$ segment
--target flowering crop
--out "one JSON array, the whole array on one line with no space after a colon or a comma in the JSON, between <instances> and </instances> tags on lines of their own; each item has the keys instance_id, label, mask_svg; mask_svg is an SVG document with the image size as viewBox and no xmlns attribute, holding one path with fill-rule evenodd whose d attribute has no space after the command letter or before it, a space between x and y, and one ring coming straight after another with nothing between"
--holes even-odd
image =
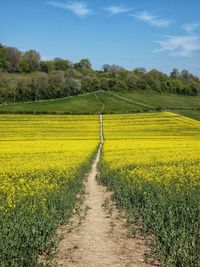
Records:
<instances>
[{"instance_id":1,"label":"flowering crop","mask_svg":"<svg viewBox=\"0 0 200 267\"><path fill-rule=\"evenodd\" d=\"M38 254L48 249L52 242L52 237L59 223L68 218L75 204L77 195L80 191L82 187L82 181L88 169L99 142L99 128L97 116L26 116L2 115L0 119L0 126L1 130L0 137L0 241L0 266L36 266Z\"/></svg>"},{"instance_id":2,"label":"flowering crop","mask_svg":"<svg viewBox=\"0 0 200 267\"><path fill-rule=\"evenodd\" d=\"M100 179L112 189L119 204L128 209L138 219L142 219L145 232L154 233L156 243L154 244L161 262L165 266L200 267L200 147L200 123L193 120L170 113L163 113L142 114L130 115L104 115L104 130L105 142L100 167L101 175Z\"/></svg>"}]
</instances>

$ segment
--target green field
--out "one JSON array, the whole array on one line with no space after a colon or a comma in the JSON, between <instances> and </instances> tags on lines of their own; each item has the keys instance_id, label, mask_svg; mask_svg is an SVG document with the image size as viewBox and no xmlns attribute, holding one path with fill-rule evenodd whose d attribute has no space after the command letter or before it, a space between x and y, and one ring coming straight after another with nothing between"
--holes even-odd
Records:
<instances>
[{"instance_id":1,"label":"green field","mask_svg":"<svg viewBox=\"0 0 200 267\"><path fill-rule=\"evenodd\" d=\"M99 92L88 93L83 95L53 100L24 103L14 103L0 106L0 113L35 113L70 114L96 114L100 112L107 113L126 113L145 112L162 110L166 110L181 114L195 119L200 120L200 96L193 97L191 96L169 95L161 95L151 91L137 92L132 93L128 92L115 92L97 91Z\"/></svg>"}]
</instances>

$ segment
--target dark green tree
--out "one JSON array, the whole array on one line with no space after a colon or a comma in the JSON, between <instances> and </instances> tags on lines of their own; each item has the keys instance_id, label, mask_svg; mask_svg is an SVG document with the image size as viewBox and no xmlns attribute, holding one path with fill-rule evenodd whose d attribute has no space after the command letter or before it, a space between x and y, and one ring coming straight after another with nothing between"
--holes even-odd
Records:
<instances>
[{"instance_id":1,"label":"dark green tree","mask_svg":"<svg viewBox=\"0 0 200 267\"><path fill-rule=\"evenodd\" d=\"M34 50L30 50L26 52L22 55L22 58L20 64L20 68L23 72L27 73L31 73L31 72L39 70L40 54Z\"/></svg>"},{"instance_id":2,"label":"dark green tree","mask_svg":"<svg viewBox=\"0 0 200 267\"><path fill-rule=\"evenodd\" d=\"M74 68L80 71L85 71L92 70L92 66L90 60L88 59L81 59L79 62L74 64Z\"/></svg>"},{"instance_id":3,"label":"dark green tree","mask_svg":"<svg viewBox=\"0 0 200 267\"><path fill-rule=\"evenodd\" d=\"M170 74L170 77L173 78L178 78L180 74L179 75L179 70L176 68L174 68Z\"/></svg>"},{"instance_id":4,"label":"dark green tree","mask_svg":"<svg viewBox=\"0 0 200 267\"><path fill-rule=\"evenodd\" d=\"M1 70L6 70L6 69L8 65L8 61L6 55L6 51L5 47L1 44L0 45L0 70L3 69Z\"/></svg>"},{"instance_id":5,"label":"dark green tree","mask_svg":"<svg viewBox=\"0 0 200 267\"><path fill-rule=\"evenodd\" d=\"M66 60L59 58L55 58L54 61L54 69L57 70L61 70L65 71L66 70L70 67L71 63L67 60Z\"/></svg>"},{"instance_id":6,"label":"dark green tree","mask_svg":"<svg viewBox=\"0 0 200 267\"><path fill-rule=\"evenodd\" d=\"M48 73L53 70L54 70L54 61L49 60L47 61L40 61L39 67L40 71L47 73Z\"/></svg>"}]
</instances>

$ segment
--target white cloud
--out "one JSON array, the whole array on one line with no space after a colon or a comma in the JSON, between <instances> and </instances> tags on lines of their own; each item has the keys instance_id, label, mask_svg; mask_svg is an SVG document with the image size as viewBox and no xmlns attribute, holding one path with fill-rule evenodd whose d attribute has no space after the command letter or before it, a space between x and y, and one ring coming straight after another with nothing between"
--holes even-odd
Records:
<instances>
[{"instance_id":1,"label":"white cloud","mask_svg":"<svg viewBox=\"0 0 200 267\"><path fill-rule=\"evenodd\" d=\"M52 6L60 8L71 11L72 12L76 15L80 17L85 17L83 16L91 15L93 13L88 7L86 3L77 1L63 2L48 1L47 4L52 5Z\"/></svg>"},{"instance_id":2,"label":"white cloud","mask_svg":"<svg viewBox=\"0 0 200 267\"><path fill-rule=\"evenodd\" d=\"M106 10L112 14L113 15L122 14L120 13L125 13L131 10L132 9L125 8L121 6L116 6L112 5L114 6L110 6L104 9Z\"/></svg>"},{"instance_id":3,"label":"white cloud","mask_svg":"<svg viewBox=\"0 0 200 267\"><path fill-rule=\"evenodd\" d=\"M200 65L198 64L188 64L186 65L194 68L200 68Z\"/></svg>"},{"instance_id":4,"label":"white cloud","mask_svg":"<svg viewBox=\"0 0 200 267\"><path fill-rule=\"evenodd\" d=\"M183 36L172 36L168 37L165 41L158 41L160 48L155 51L158 52L167 52L171 55L175 56L186 57L190 56L191 54L195 52L200 51L200 36L196 35L187 35Z\"/></svg>"},{"instance_id":5,"label":"white cloud","mask_svg":"<svg viewBox=\"0 0 200 267\"><path fill-rule=\"evenodd\" d=\"M182 28L188 33L192 33L197 30L200 29L200 23L193 23L184 25L183 26Z\"/></svg>"},{"instance_id":6,"label":"white cloud","mask_svg":"<svg viewBox=\"0 0 200 267\"><path fill-rule=\"evenodd\" d=\"M137 12L136 14L130 15L132 16L139 20L146 22L150 25L153 26L160 28L165 27L167 27L172 23L168 20L160 19L159 17L155 16L150 13L146 11L142 11L144 12Z\"/></svg>"}]
</instances>

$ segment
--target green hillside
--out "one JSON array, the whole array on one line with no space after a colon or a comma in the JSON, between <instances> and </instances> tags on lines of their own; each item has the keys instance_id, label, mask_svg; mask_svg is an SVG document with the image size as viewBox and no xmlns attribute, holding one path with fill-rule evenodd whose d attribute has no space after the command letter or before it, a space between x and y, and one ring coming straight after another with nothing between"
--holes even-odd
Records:
<instances>
[{"instance_id":1,"label":"green hillside","mask_svg":"<svg viewBox=\"0 0 200 267\"><path fill-rule=\"evenodd\" d=\"M75 114L96 114L100 112L107 113L126 113L143 112L163 110L167 110L179 113L192 118L200 120L200 96L185 96L157 94L154 92L139 91L134 93L126 92L115 92L99 91L77 96L53 100L23 103L15 103L0 106L0 113L50 113L60 114L64 113Z\"/></svg>"}]
</instances>

